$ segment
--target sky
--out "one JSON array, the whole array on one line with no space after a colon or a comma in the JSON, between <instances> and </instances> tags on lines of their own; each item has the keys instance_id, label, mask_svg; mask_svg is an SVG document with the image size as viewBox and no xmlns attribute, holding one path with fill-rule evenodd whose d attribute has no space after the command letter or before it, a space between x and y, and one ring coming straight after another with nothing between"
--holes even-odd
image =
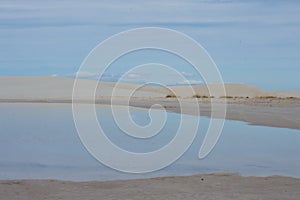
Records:
<instances>
[{"instance_id":1,"label":"sky","mask_svg":"<svg viewBox=\"0 0 300 200\"><path fill-rule=\"evenodd\" d=\"M155 1L102 1L54 0L50 1L18 0L0 0L0 76L51 76L74 77L84 59L95 46L112 35L134 28L149 27L158 27L174 29L191 37L202 45L210 55L218 67L225 82L250 84L269 90L300 89L300 1L290 1L264 0L259 1L235 0L217 0L181 1L177 0ZM145 51L124 59L113 66L105 75L105 81L116 81L130 65L150 62L155 56L155 60L172 65L193 83L201 83L199 77L195 76L189 66L170 55L157 52ZM132 74L127 78L140 83L148 73ZM86 78L93 78L93 73L85 72L79 75ZM164 79L165 75L155 73L159 77Z\"/></svg>"}]
</instances>

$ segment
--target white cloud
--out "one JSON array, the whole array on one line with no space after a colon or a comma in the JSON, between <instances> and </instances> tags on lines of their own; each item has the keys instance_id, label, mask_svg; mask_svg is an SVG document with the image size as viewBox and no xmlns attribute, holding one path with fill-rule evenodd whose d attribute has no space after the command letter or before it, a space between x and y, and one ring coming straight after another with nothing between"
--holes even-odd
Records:
<instances>
[{"instance_id":1,"label":"white cloud","mask_svg":"<svg viewBox=\"0 0 300 200\"><path fill-rule=\"evenodd\" d=\"M97 73L93 73L85 71L79 71L77 72L68 74L65 76L74 78L76 77L81 78L94 79L98 77L98 74Z\"/></svg>"},{"instance_id":2,"label":"white cloud","mask_svg":"<svg viewBox=\"0 0 300 200\"><path fill-rule=\"evenodd\" d=\"M185 80L183 81L177 82L178 85L195 84L200 84L203 82L199 80Z\"/></svg>"},{"instance_id":3,"label":"white cloud","mask_svg":"<svg viewBox=\"0 0 300 200\"><path fill-rule=\"evenodd\" d=\"M105 73L100 76L101 75L98 73L94 73L86 71L82 71L78 72L72 73L65 75L65 77L76 78L76 77L79 78L84 79L99 80L100 77L102 78L100 80L106 82L114 82L118 81L121 76L121 74ZM134 77L138 77L136 76L138 75L132 74L130 75L131 79L134 79Z\"/></svg>"},{"instance_id":4,"label":"white cloud","mask_svg":"<svg viewBox=\"0 0 300 200\"><path fill-rule=\"evenodd\" d=\"M141 77L141 75L136 73L128 73L125 77L125 78L130 79L140 79Z\"/></svg>"}]
</instances>

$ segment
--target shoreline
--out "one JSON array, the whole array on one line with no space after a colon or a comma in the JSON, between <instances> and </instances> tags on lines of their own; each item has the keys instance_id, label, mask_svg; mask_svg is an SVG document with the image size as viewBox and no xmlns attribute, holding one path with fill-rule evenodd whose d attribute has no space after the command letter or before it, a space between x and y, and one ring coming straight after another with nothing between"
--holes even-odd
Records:
<instances>
[{"instance_id":1,"label":"shoreline","mask_svg":"<svg viewBox=\"0 0 300 200\"><path fill-rule=\"evenodd\" d=\"M285 98L272 98L268 99L256 98L234 98L230 99L226 99L227 105L227 111L225 119L230 120L241 121L249 124L250 125L265 126L281 128L286 128L300 130L300 99L296 98L291 99ZM165 110L169 112L182 113L178 102L176 98L156 98L134 97L130 99L129 106L148 109L155 104L161 104ZM54 99L0 99L0 103L47 103L72 105L72 99ZM200 116L211 117L211 100L216 105L223 103L225 99L214 98L216 99L209 99L206 98L202 99L197 99L200 111ZM195 111L193 107L187 103L192 99L184 98L181 101L186 102L183 114L198 115L198 111ZM111 105L110 97L104 97L100 98L96 98L95 105ZM120 97L114 104L127 106L125 99ZM78 101L76 103L94 103L86 100Z\"/></svg>"},{"instance_id":2,"label":"shoreline","mask_svg":"<svg viewBox=\"0 0 300 200\"><path fill-rule=\"evenodd\" d=\"M0 181L0 196L4 196L8 199L18 199L22 200L29 199L35 200L42 199L63 199L67 200L88 199L159 199L220 199L224 200L229 199L294 199L298 199L300 195L300 179L279 176L263 177L245 177L235 174L202 174L204 175L180 176L176 176L145 179L106 181L72 182L68 181L48 180L22 180Z\"/></svg>"}]
</instances>

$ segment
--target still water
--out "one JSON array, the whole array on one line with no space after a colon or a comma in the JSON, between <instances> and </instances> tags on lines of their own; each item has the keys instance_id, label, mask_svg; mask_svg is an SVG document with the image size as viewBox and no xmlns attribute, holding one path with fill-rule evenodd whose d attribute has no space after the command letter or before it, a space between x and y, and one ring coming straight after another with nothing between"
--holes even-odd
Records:
<instances>
[{"instance_id":1,"label":"still water","mask_svg":"<svg viewBox=\"0 0 300 200\"><path fill-rule=\"evenodd\" d=\"M77 181L130 179L178 175L188 175L206 173L238 173L245 176L259 176L282 175L300 178L300 131L281 128L250 126L245 123L236 121L226 121L221 137L213 150L206 158L199 160L198 153L209 122L209 118L201 117L199 130L195 140L189 149L181 158L171 165L156 172L138 175L122 173L109 168L95 160L87 151L80 141L73 120L71 104L5 103L0 103L0 179L56 179ZM167 120L165 126L158 135L149 139L141 139L133 138L123 133L115 124L109 106L97 105L96 112L101 125L111 140L120 147L130 151L141 152L153 151L165 145L174 137L180 121L180 115L176 113L167 113ZM136 123L142 126L148 124L150 120L147 110L131 108L131 117ZM121 107L117 109L125 109Z\"/></svg>"}]
</instances>

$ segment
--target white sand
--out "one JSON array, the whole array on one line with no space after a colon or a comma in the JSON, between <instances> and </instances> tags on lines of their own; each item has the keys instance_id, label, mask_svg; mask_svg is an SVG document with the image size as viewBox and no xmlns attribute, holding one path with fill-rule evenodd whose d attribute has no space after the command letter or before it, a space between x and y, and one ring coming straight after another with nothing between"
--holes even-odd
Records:
<instances>
[{"instance_id":1,"label":"white sand","mask_svg":"<svg viewBox=\"0 0 300 200\"><path fill-rule=\"evenodd\" d=\"M71 99L73 90L74 80L69 78L45 77L0 77L0 99L28 99L26 100L35 99ZM162 88L150 86L140 88L135 96L161 97L165 96L168 91ZM115 85L114 83L102 82L97 92L96 96L111 96L112 90ZM136 87L136 85L128 84L119 84L118 87L117 95L122 96L128 96L131 90ZM98 84L98 82L93 80L85 80L81 79L80 81L84 84L84 87L91 88Z\"/></svg>"},{"instance_id":2,"label":"white sand","mask_svg":"<svg viewBox=\"0 0 300 200\"><path fill-rule=\"evenodd\" d=\"M0 99L71 99L73 89L74 79L53 77L0 77ZM268 92L254 86L239 84L225 84L226 92L226 96L243 97L275 96L300 97L300 91L284 91ZM138 88L134 94L135 97L164 97L171 92L166 88L155 86L143 86L145 87ZM115 85L114 83L102 82L96 93L96 96L111 96L111 92ZM137 87L136 85L123 83L118 85L117 90L117 96L128 96L133 89ZM184 97L192 97L194 94L184 86L173 86L169 88L174 90L177 96ZM198 86L193 86L196 94L210 96L207 89L203 84ZM98 83L93 80L83 80L79 80L87 87L92 87ZM211 85L212 89L218 85Z\"/></svg>"},{"instance_id":3,"label":"white sand","mask_svg":"<svg viewBox=\"0 0 300 200\"><path fill-rule=\"evenodd\" d=\"M293 97L300 98L300 90L280 90L272 92L277 96L289 97Z\"/></svg>"}]
</instances>

